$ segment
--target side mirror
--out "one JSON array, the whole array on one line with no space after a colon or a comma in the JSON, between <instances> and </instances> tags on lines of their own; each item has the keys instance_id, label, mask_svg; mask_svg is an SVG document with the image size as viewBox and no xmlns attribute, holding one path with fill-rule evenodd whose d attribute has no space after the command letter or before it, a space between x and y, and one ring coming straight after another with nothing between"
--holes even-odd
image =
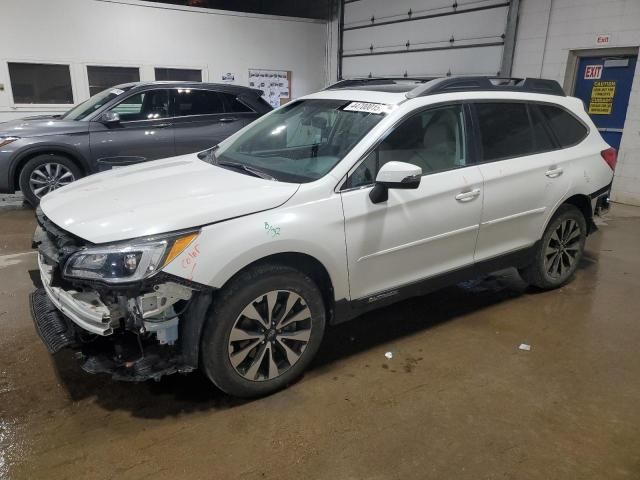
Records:
<instances>
[{"instance_id":1,"label":"side mirror","mask_svg":"<svg viewBox=\"0 0 640 480\"><path fill-rule=\"evenodd\" d=\"M380 169L377 175L375 184L369 195L371 201L375 204L383 202L388 199L388 189L417 189L420 184L422 173L422 169L415 165L403 162L392 161L383 165Z\"/></svg>"},{"instance_id":2,"label":"side mirror","mask_svg":"<svg viewBox=\"0 0 640 480\"><path fill-rule=\"evenodd\" d=\"M118 113L111 111L106 111L102 116L101 121L106 124L114 124L120 122L120 116Z\"/></svg>"}]
</instances>

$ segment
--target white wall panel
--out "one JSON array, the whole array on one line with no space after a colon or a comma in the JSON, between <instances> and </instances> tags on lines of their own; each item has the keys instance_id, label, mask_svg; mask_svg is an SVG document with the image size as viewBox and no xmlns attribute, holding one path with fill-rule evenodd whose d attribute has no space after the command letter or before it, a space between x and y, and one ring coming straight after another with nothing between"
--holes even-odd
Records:
<instances>
[{"instance_id":1,"label":"white wall panel","mask_svg":"<svg viewBox=\"0 0 640 480\"><path fill-rule=\"evenodd\" d=\"M346 78L360 76L442 75L450 72L454 74L483 74L496 75L500 67L503 49L502 44L506 26L509 3L501 0L460 0L454 9L451 0L358 0L345 3L344 18L342 76ZM417 17L426 16L431 18L417 19ZM369 55L384 53L388 53L384 55Z\"/></svg>"},{"instance_id":2,"label":"white wall panel","mask_svg":"<svg viewBox=\"0 0 640 480\"><path fill-rule=\"evenodd\" d=\"M89 94L86 71L86 64L140 67L141 80L154 80L154 67L202 68L204 81L220 82L222 73L229 72L236 74L236 84L248 85L248 68L292 70L292 94L298 97L323 88L325 84L327 29L326 22L302 19L248 14L177 6L131 0L0 0L0 18L4 21L0 33L0 83L5 85L4 91L0 91L0 121L36 113L65 111L66 107L38 106L15 106L10 93L7 61L58 62L70 64L75 102L85 101Z\"/></svg>"},{"instance_id":3,"label":"white wall panel","mask_svg":"<svg viewBox=\"0 0 640 480\"><path fill-rule=\"evenodd\" d=\"M502 46L467 49L444 50L425 53L419 52L413 52L402 55L388 55L368 57L356 57L345 59L343 66L343 76L347 78L372 76L400 76L407 72L408 76L443 76L449 73L456 75L495 75L499 71Z\"/></svg>"},{"instance_id":4,"label":"white wall panel","mask_svg":"<svg viewBox=\"0 0 640 480\"><path fill-rule=\"evenodd\" d=\"M454 46L460 41L490 41L494 42L500 41L505 28L508 8L504 7L496 10L486 10L446 17L441 17L397 24L384 25L379 27L344 31L343 44L344 54L367 52L372 44L375 51L383 50L387 47L396 48L404 48L408 40L412 48L426 47L440 45L449 46L451 36L455 39Z\"/></svg>"}]
</instances>

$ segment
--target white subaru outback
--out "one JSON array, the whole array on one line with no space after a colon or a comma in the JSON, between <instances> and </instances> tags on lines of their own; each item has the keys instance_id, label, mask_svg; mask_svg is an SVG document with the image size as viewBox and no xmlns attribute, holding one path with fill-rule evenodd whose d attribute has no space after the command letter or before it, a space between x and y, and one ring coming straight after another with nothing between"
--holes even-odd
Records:
<instances>
[{"instance_id":1,"label":"white subaru outback","mask_svg":"<svg viewBox=\"0 0 640 480\"><path fill-rule=\"evenodd\" d=\"M208 151L133 166L88 177L45 196L37 213L39 224L35 237L43 286L32 294L31 304L37 330L52 354L65 347L80 350L84 370L108 373L118 379L139 381L200 368L221 390L237 396L259 396L281 389L301 375L317 352L327 324L345 321L371 309L508 266L518 268L523 278L540 290L561 286L572 277L581 258L587 234L594 230L593 216L606 208L617 155L603 140L578 99L565 96L558 82L538 79L492 79L484 77L450 77L427 81L373 80L344 81L275 110Z\"/></svg>"}]
</instances>

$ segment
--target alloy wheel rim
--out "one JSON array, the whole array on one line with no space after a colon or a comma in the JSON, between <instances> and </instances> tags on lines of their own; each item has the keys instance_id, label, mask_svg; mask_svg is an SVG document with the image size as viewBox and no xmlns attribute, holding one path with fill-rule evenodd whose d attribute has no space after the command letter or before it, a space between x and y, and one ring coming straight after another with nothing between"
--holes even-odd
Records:
<instances>
[{"instance_id":1,"label":"alloy wheel rim","mask_svg":"<svg viewBox=\"0 0 640 480\"><path fill-rule=\"evenodd\" d=\"M274 290L257 297L244 308L237 318L230 332L228 342L228 353L231 364L237 373L247 380L254 381L272 380L282 375L299 361L311 338L311 311L302 297L296 293L288 290Z\"/></svg>"},{"instance_id":2,"label":"alloy wheel rim","mask_svg":"<svg viewBox=\"0 0 640 480\"><path fill-rule=\"evenodd\" d=\"M30 188L36 197L40 198L50 192L75 181L75 177L69 168L59 163L46 163L33 170L29 179Z\"/></svg>"},{"instance_id":3,"label":"alloy wheel rim","mask_svg":"<svg viewBox=\"0 0 640 480\"><path fill-rule=\"evenodd\" d=\"M581 235L580 225L574 219L567 219L561 223L552 234L546 247L545 252L544 266L547 274L554 279L563 278L572 270L576 263L580 251Z\"/></svg>"}]
</instances>

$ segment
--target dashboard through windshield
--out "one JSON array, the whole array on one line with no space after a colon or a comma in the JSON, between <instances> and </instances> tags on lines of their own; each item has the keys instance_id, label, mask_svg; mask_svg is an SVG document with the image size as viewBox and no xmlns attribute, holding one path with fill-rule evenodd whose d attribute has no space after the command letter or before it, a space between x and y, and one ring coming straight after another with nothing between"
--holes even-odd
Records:
<instances>
[{"instance_id":1,"label":"dashboard through windshield","mask_svg":"<svg viewBox=\"0 0 640 480\"><path fill-rule=\"evenodd\" d=\"M385 106L341 100L308 99L294 102L264 117L234 140L225 144L213 152L213 161L221 166L230 165L243 165L279 181L305 183L319 179L331 170L385 115Z\"/></svg>"}]
</instances>

